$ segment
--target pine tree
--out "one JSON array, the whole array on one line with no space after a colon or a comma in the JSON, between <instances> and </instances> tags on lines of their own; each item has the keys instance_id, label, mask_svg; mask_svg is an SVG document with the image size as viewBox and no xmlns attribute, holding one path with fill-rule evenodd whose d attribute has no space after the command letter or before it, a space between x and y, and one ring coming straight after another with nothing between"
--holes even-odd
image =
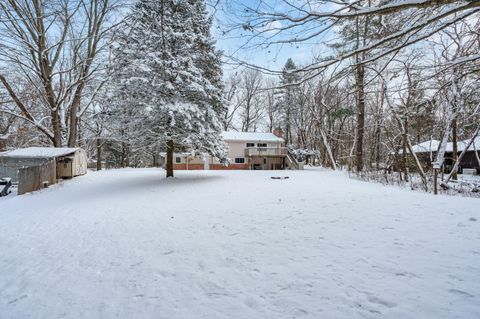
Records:
<instances>
[{"instance_id":1,"label":"pine tree","mask_svg":"<svg viewBox=\"0 0 480 319\"><path fill-rule=\"evenodd\" d=\"M197 153L206 152L222 160L225 158L226 147L219 136L223 126L221 119L225 111L222 91L220 54L216 51L210 33L211 20L208 16L203 0L138 0L119 37L117 48L120 87L128 94L130 107L143 109L141 118L143 135L156 139L159 149L167 151L167 177L173 176L173 152L191 150Z\"/></svg>"},{"instance_id":2,"label":"pine tree","mask_svg":"<svg viewBox=\"0 0 480 319\"><path fill-rule=\"evenodd\" d=\"M294 72L297 68L295 64L291 58L289 58L286 63L283 69L282 75L280 80L280 84L282 88L279 93L279 98L277 106L278 110L280 114L280 124L285 133L285 139L287 144L292 143L292 125L297 105L297 98L296 94L298 87L291 85L300 82L300 75Z\"/></svg>"}]
</instances>

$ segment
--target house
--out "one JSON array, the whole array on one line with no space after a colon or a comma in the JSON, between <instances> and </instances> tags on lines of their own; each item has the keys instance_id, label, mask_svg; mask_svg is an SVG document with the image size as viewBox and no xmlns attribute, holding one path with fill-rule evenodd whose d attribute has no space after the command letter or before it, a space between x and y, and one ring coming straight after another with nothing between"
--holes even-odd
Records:
<instances>
[{"instance_id":1,"label":"house","mask_svg":"<svg viewBox=\"0 0 480 319\"><path fill-rule=\"evenodd\" d=\"M174 170L218 170L222 169L239 170L275 170L288 168L293 169L303 169L302 163L297 161L285 146L285 142L281 135L281 130L275 130L274 133L242 132L237 132L229 131L221 133L224 140L228 146L227 158L230 160L228 165L221 164L219 160L206 154L196 156L189 153L178 153L174 154ZM163 167L165 164L165 154L161 154Z\"/></svg>"},{"instance_id":2,"label":"house","mask_svg":"<svg viewBox=\"0 0 480 319\"><path fill-rule=\"evenodd\" d=\"M466 151L459 165L459 173L480 173L480 164L478 160L480 157L480 137L478 136ZM412 146L412 151L417 154L420 160L424 163L426 168L431 168L432 164L436 157L436 155L440 145L440 141L436 140L431 140ZM453 143L448 142L446 146L444 165L445 172L449 173L455 164L453 158ZM462 152L471 140L457 141L457 158Z\"/></svg>"},{"instance_id":3,"label":"house","mask_svg":"<svg viewBox=\"0 0 480 319\"><path fill-rule=\"evenodd\" d=\"M6 177L11 178L12 182L18 182L19 185L18 194L33 191L56 183L58 179L65 178L71 178L77 176L86 174L87 170L87 157L84 150L79 148L64 148L42 147L29 147L0 153L0 177Z\"/></svg>"}]
</instances>

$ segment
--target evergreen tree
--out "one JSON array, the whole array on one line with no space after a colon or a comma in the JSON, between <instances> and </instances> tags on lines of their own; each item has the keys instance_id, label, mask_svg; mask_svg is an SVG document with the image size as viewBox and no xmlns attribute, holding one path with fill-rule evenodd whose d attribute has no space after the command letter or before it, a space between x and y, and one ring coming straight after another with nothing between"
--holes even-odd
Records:
<instances>
[{"instance_id":1,"label":"evergreen tree","mask_svg":"<svg viewBox=\"0 0 480 319\"><path fill-rule=\"evenodd\" d=\"M225 111L224 102L222 98L221 65L219 52L215 51L214 42L210 34L211 20L208 16L203 0L138 0L125 26L120 33L116 50L119 88L129 97L124 99L118 104L127 103L132 108L141 108L141 115L136 119L142 122L142 136L149 136L149 148L153 137L159 149L167 151L167 177L173 176L173 152L191 150L197 153L206 152L222 160L225 158L226 148L220 136L223 125L221 118Z\"/></svg>"},{"instance_id":2,"label":"evergreen tree","mask_svg":"<svg viewBox=\"0 0 480 319\"><path fill-rule=\"evenodd\" d=\"M295 64L291 58L289 58L284 66L280 82L281 88L279 93L279 97L277 106L279 114L279 121L284 133L286 144L292 143L293 140L292 135L292 126L297 106L297 96L298 86L291 85L300 82L300 75L294 72L297 68Z\"/></svg>"}]
</instances>

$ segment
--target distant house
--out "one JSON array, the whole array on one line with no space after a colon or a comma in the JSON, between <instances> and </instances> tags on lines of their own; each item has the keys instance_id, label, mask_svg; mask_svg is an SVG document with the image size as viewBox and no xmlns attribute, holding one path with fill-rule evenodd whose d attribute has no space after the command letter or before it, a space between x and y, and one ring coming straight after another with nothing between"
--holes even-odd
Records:
<instances>
[{"instance_id":1,"label":"distant house","mask_svg":"<svg viewBox=\"0 0 480 319\"><path fill-rule=\"evenodd\" d=\"M464 171L471 173L480 173L480 165L477 159L477 155L480 159L480 137L477 137L471 146L467 150L459 165L459 171L460 173ZM412 151L417 154L420 159L422 160L427 168L431 168L432 163L435 159L441 142L437 140L431 140L412 146ZM444 166L445 172L450 172L454 165L453 156L453 145L450 141L446 146ZM457 157L461 154L470 141L471 140L465 140L457 142Z\"/></svg>"},{"instance_id":2,"label":"distant house","mask_svg":"<svg viewBox=\"0 0 480 319\"><path fill-rule=\"evenodd\" d=\"M29 147L0 153L0 177L7 177L11 178L13 182L19 182L19 194L39 189L55 183L62 178L71 178L77 176L87 174L87 157L84 150L79 148L64 148L42 147Z\"/></svg>"},{"instance_id":3,"label":"distant house","mask_svg":"<svg viewBox=\"0 0 480 319\"><path fill-rule=\"evenodd\" d=\"M230 163L227 165L220 163L218 159L213 158L207 154L194 156L189 153L178 153L174 154L174 170L218 170L222 169L237 170L275 170L288 168L295 169L299 169L303 168L302 164L295 160L283 143L285 142L281 135L281 131L277 130L273 133L243 132L236 132L230 131L222 133L222 137L229 147L227 157ZM165 165L165 154L161 154L163 167Z\"/></svg>"}]
</instances>

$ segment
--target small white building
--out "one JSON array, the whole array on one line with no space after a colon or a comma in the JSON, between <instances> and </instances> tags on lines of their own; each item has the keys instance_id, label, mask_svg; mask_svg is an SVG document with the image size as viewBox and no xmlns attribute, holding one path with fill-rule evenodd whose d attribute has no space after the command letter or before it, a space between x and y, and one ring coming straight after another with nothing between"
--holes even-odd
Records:
<instances>
[{"instance_id":1,"label":"small white building","mask_svg":"<svg viewBox=\"0 0 480 319\"><path fill-rule=\"evenodd\" d=\"M87 157L85 151L80 148L65 148L43 147L29 147L0 153L0 175L4 177L8 177L12 178L12 181L16 181L18 177L18 170L23 168L39 166L50 161L55 161L55 174L56 178L71 178L77 176L87 174Z\"/></svg>"}]
</instances>

